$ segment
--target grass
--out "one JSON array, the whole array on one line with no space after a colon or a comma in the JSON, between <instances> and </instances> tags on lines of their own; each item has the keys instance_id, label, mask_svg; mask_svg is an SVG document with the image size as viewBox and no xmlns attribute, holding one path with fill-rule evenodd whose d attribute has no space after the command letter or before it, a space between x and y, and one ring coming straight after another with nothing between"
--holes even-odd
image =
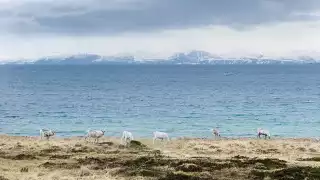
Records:
<instances>
[{"instance_id":1,"label":"grass","mask_svg":"<svg viewBox=\"0 0 320 180\"><path fill-rule=\"evenodd\" d=\"M49 141L41 140L36 137L16 137L2 135L0 139L0 180L81 180L142 179L177 180L181 179L194 180L220 179L224 180L239 179L280 179L320 179L320 161L317 153L320 149L320 144L311 139L280 139L268 140L246 139L227 139L215 140L190 138L176 139L168 143L158 143L154 146L151 140L145 139L134 141L126 147L119 144L119 139L108 137L103 139L97 144L85 142L82 138L55 138Z\"/></svg>"}]
</instances>

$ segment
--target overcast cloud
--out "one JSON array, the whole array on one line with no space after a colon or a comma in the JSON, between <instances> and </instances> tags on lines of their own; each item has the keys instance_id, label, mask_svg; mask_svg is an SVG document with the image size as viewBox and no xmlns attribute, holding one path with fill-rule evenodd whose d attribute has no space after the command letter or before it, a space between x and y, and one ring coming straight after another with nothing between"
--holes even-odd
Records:
<instances>
[{"instance_id":1,"label":"overcast cloud","mask_svg":"<svg viewBox=\"0 0 320 180\"><path fill-rule=\"evenodd\" d=\"M75 1L67 0L13 0L13 2L5 1L0 9L0 16L1 30L13 33L47 33L77 35L105 35L116 34L126 32L137 32L156 31L170 29L176 29L191 28L212 25L225 25L229 27L238 29L249 28L253 25L272 23L277 23L300 20L311 21L318 20L319 17L311 14L320 10L320 0L79 0Z\"/></svg>"},{"instance_id":2,"label":"overcast cloud","mask_svg":"<svg viewBox=\"0 0 320 180\"><path fill-rule=\"evenodd\" d=\"M217 30L219 36L234 36L238 39L245 39L241 32L248 36L248 32L254 31L258 27L266 27L271 34L276 32L270 29L287 24L295 24L296 28L309 32L308 28L318 28L319 20L320 0L0 0L0 35L3 39L11 41L10 49L0 51L2 57L11 57L15 47L19 47L21 52L25 51L26 57L29 51L40 56L47 54L59 54L72 53L84 51L96 51L82 46L81 42L95 37L104 38L105 42L110 41L112 37L115 43L133 43L137 39L145 39L147 46L138 48L148 51L147 47L152 43L157 44L155 40L159 40L165 37L176 38L177 44L185 44L185 38L190 37L186 32L192 30L192 35L196 36L193 31L196 29L201 40L195 39L199 44L207 39L201 35L201 28L209 37L217 36ZM32 42L31 47L39 46L35 43L49 42L50 49L22 49L20 41L25 40ZM72 46L69 53L54 47L65 44L79 44L79 47ZM112 51L125 52L132 50L130 46L121 49L121 45L117 45L120 49ZM259 29L260 35L256 33L256 37L273 37L269 34L262 34L263 30ZM159 52L165 50L159 41L158 46ZM191 46L187 48L176 48L176 50L199 48ZM313 38L316 42L319 33L315 33ZM225 33L216 28L226 28ZM212 29L213 34L209 35L208 28ZM169 36L165 33L175 31ZM300 39L309 39L309 37L300 37ZM2 41L1 47L7 47ZM155 46L152 52L158 52ZM226 43L222 38L220 44ZM186 37L180 36L184 32ZM106 45L101 41L99 45ZM98 53L105 53L97 49ZM24 53L19 53L21 58ZM208 47L207 42L203 42Z\"/></svg>"}]
</instances>

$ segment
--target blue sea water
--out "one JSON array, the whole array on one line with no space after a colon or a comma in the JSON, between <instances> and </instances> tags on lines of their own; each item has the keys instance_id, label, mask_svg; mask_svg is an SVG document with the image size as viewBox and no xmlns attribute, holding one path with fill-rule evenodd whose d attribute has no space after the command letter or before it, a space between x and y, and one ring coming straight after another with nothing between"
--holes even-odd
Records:
<instances>
[{"instance_id":1,"label":"blue sea water","mask_svg":"<svg viewBox=\"0 0 320 180\"><path fill-rule=\"evenodd\" d=\"M154 130L167 131L172 137L186 136L203 137L211 136L209 129L218 127L223 136L255 136L256 127L268 128L274 136L287 137L316 137L320 135L320 65L226 65L208 66L130 65L74 66L70 65L58 66L17 65L13 66L0 66L0 132L12 135L38 135L39 128L51 128L57 130L59 136L74 136L83 135L88 128L106 129L106 136L119 136L123 130L129 130L139 137L151 137Z\"/></svg>"}]
</instances>

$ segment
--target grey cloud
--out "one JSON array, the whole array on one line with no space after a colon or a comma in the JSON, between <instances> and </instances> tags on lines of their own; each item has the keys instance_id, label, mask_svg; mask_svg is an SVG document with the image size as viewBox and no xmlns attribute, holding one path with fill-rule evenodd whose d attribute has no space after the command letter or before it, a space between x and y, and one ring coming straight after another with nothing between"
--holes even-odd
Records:
<instances>
[{"instance_id":1,"label":"grey cloud","mask_svg":"<svg viewBox=\"0 0 320 180\"><path fill-rule=\"evenodd\" d=\"M9 8L0 8L0 27L4 30L17 33L46 33L76 35L90 35L103 34L107 35L126 32L136 32L153 31L167 29L174 29L189 28L210 25L225 25L234 28L241 29L258 24L274 23L299 20L314 21L318 18L307 14L320 10L320 0L84 0L70 1L52 1L26 2Z\"/></svg>"}]
</instances>

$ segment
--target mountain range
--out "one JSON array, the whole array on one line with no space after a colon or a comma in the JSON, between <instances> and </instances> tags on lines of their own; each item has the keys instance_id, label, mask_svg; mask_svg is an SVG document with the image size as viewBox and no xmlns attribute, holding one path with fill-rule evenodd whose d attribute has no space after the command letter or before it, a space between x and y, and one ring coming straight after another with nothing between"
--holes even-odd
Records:
<instances>
[{"instance_id":1,"label":"mountain range","mask_svg":"<svg viewBox=\"0 0 320 180\"><path fill-rule=\"evenodd\" d=\"M320 58L316 58L309 56L283 57L269 57L262 55L257 55L241 57L227 57L216 55L214 55L204 51L190 51L192 52L181 53L177 53L167 58L163 59L149 59L137 58L133 56L102 56L95 54L80 54L68 56L64 56L48 57L42 58L32 61L23 60L11 61L4 62L3 64L28 64L51 65L78 65L101 64L301 64L320 63Z\"/></svg>"}]
</instances>

